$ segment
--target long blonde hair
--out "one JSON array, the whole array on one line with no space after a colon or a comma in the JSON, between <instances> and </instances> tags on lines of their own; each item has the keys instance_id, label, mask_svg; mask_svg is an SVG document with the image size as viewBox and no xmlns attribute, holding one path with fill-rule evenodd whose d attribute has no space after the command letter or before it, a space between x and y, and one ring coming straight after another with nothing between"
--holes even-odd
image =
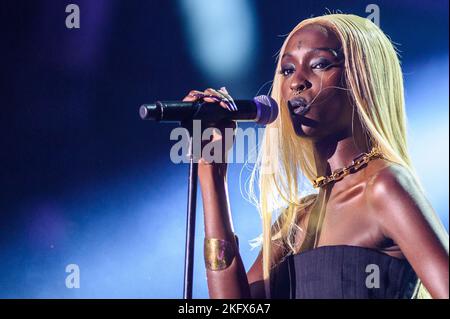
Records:
<instances>
[{"instance_id":1,"label":"long blonde hair","mask_svg":"<svg viewBox=\"0 0 450 319\"><path fill-rule=\"evenodd\" d=\"M270 272L276 261L272 256L272 242L281 239L289 251L296 252L293 233L298 229L298 213L321 197L311 193L307 197L307 182L311 183L318 173L314 158L313 145L311 141L296 135L290 120L286 102L281 94L280 58L283 54L287 44L294 33L300 29L313 24L322 26L335 33L341 43L345 59L344 70L345 83L351 101L359 119L364 136L353 136L365 142L367 149L376 146L381 152L384 158L407 168L420 187L420 183L414 170L407 149L407 132L402 71L395 47L384 33L370 20L353 15L343 14L331 14L303 20L295 27L286 38L279 53L271 94L272 98L278 103L280 110L278 118L266 128L258 158L250 178L250 195L256 201L262 220L263 271L267 296L270 297ZM272 222L273 215L282 212L274 224ZM272 130L276 129L277 134L269 134ZM259 195L253 185L258 185ZM421 291L426 292L421 284Z\"/></svg>"}]
</instances>

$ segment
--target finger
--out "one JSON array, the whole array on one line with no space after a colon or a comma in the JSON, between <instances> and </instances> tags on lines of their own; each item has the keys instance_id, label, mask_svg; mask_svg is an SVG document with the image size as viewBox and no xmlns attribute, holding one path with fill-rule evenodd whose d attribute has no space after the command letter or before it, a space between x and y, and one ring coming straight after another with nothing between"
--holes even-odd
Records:
<instances>
[{"instance_id":1,"label":"finger","mask_svg":"<svg viewBox=\"0 0 450 319\"><path fill-rule=\"evenodd\" d=\"M204 100L210 102L208 101L217 102L222 102L222 101L226 102L226 100L218 96L209 94L203 97Z\"/></svg>"},{"instance_id":2,"label":"finger","mask_svg":"<svg viewBox=\"0 0 450 319\"><path fill-rule=\"evenodd\" d=\"M234 111L233 107L229 100L223 98L220 100L220 104L221 106L229 111Z\"/></svg>"},{"instance_id":3,"label":"finger","mask_svg":"<svg viewBox=\"0 0 450 319\"><path fill-rule=\"evenodd\" d=\"M230 100L232 99L231 95L228 92L225 87L222 87L218 90L216 91L226 98Z\"/></svg>"},{"instance_id":4,"label":"finger","mask_svg":"<svg viewBox=\"0 0 450 319\"><path fill-rule=\"evenodd\" d=\"M226 98L224 94L219 90L213 89L208 89L208 92L210 92L220 97L221 98Z\"/></svg>"},{"instance_id":5,"label":"finger","mask_svg":"<svg viewBox=\"0 0 450 319\"><path fill-rule=\"evenodd\" d=\"M235 111L237 110L234 105L231 101L225 98L223 98L222 101L226 106L226 108L230 111Z\"/></svg>"},{"instance_id":6,"label":"finger","mask_svg":"<svg viewBox=\"0 0 450 319\"><path fill-rule=\"evenodd\" d=\"M219 91L218 89L219 94L220 92L224 98L225 99L226 99L228 104L229 104L232 111L237 111L237 107L233 99L226 89L225 87L221 87Z\"/></svg>"},{"instance_id":7,"label":"finger","mask_svg":"<svg viewBox=\"0 0 450 319\"><path fill-rule=\"evenodd\" d=\"M207 88L204 92L209 97L205 97L204 100L208 102L224 102L219 104L229 110L230 111L237 111L237 108L233 100L229 94L224 92L226 90L223 86L220 90L216 90L212 88Z\"/></svg>"},{"instance_id":8,"label":"finger","mask_svg":"<svg viewBox=\"0 0 450 319\"><path fill-rule=\"evenodd\" d=\"M220 104L222 107L228 110L229 110L229 108L230 106L226 103L223 101L221 101Z\"/></svg>"},{"instance_id":9,"label":"finger","mask_svg":"<svg viewBox=\"0 0 450 319\"><path fill-rule=\"evenodd\" d=\"M205 93L200 91L194 90L195 91L191 91L190 96L194 97L198 99L202 99L206 96Z\"/></svg>"},{"instance_id":10,"label":"finger","mask_svg":"<svg viewBox=\"0 0 450 319\"><path fill-rule=\"evenodd\" d=\"M217 101L211 98L206 98L202 99L206 102L211 103L213 103Z\"/></svg>"},{"instance_id":11,"label":"finger","mask_svg":"<svg viewBox=\"0 0 450 319\"><path fill-rule=\"evenodd\" d=\"M206 90L205 91L205 92L214 96L216 96L220 99L221 103L222 101L221 106L224 106L227 110L232 111L236 111L237 109L234 104L234 102L230 101L229 96L228 94L228 96L219 90L215 90L215 89L210 88Z\"/></svg>"},{"instance_id":12,"label":"finger","mask_svg":"<svg viewBox=\"0 0 450 319\"><path fill-rule=\"evenodd\" d=\"M198 90L191 90L188 94L188 96L194 96L198 94L200 94L204 93Z\"/></svg>"},{"instance_id":13,"label":"finger","mask_svg":"<svg viewBox=\"0 0 450 319\"><path fill-rule=\"evenodd\" d=\"M221 91L227 94L228 94L228 92L226 88L227 87L221 87L219 91Z\"/></svg>"},{"instance_id":14,"label":"finger","mask_svg":"<svg viewBox=\"0 0 450 319\"><path fill-rule=\"evenodd\" d=\"M212 88L207 88L204 92L205 94L210 95L218 95L216 90Z\"/></svg>"},{"instance_id":15,"label":"finger","mask_svg":"<svg viewBox=\"0 0 450 319\"><path fill-rule=\"evenodd\" d=\"M228 92L225 87L221 87L218 91L220 93L226 98L228 99L232 99L230 94Z\"/></svg>"},{"instance_id":16,"label":"finger","mask_svg":"<svg viewBox=\"0 0 450 319\"><path fill-rule=\"evenodd\" d=\"M198 98L191 96L189 96L189 95L185 97L181 100L184 102L192 102L196 100Z\"/></svg>"},{"instance_id":17,"label":"finger","mask_svg":"<svg viewBox=\"0 0 450 319\"><path fill-rule=\"evenodd\" d=\"M222 95L220 98L220 104L221 106L226 108L227 110L232 111L234 110L232 103L224 96Z\"/></svg>"},{"instance_id":18,"label":"finger","mask_svg":"<svg viewBox=\"0 0 450 319\"><path fill-rule=\"evenodd\" d=\"M221 92L217 90L210 88L206 90L205 89L205 93L207 93L209 95L215 96L217 97L221 100L228 100L227 96L226 96Z\"/></svg>"},{"instance_id":19,"label":"finger","mask_svg":"<svg viewBox=\"0 0 450 319\"><path fill-rule=\"evenodd\" d=\"M183 98L183 101L195 101L203 97L204 96L203 92L196 90L191 90L185 98Z\"/></svg>"}]
</instances>

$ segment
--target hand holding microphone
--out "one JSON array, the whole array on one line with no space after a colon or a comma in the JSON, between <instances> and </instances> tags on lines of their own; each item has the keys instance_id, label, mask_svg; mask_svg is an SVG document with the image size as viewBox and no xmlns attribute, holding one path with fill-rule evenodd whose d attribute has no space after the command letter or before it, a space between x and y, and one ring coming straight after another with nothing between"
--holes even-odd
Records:
<instances>
[{"instance_id":1,"label":"hand holding microphone","mask_svg":"<svg viewBox=\"0 0 450 319\"><path fill-rule=\"evenodd\" d=\"M188 96L195 97L202 99L207 102L218 102L221 106L230 111L237 111L238 109L234 101L234 100L228 92L225 87L222 87L218 90L210 88L203 92L195 90L191 91ZM185 99L182 100L185 101Z\"/></svg>"},{"instance_id":2,"label":"hand holding microphone","mask_svg":"<svg viewBox=\"0 0 450 319\"><path fill-rule=\"evenodd\" d=\"M274 121L278 114L278 105L271 97L262 95L256 97L251 100L234 100L224 86L218 90L210 88L203 91L193 90L180 101L158 101L152 104L145 104L141 106L139 112L142 119L160 122L176 122L190 126L193 120L200 120L203 127L211 127L215 128L210 141L202 141L202 151L206 144L217 142L220 143L225 142L222 149L222 161L224 163L228 151L234 143L234 131L236 128L236 121L256 122L258 124L265 125ZM227 128L232 129L232 134L225 139Z\"/></svg>"},{"instance_id":3,"label":"hand holding microphone","mask_svg":"<svg viewBox=\"0 0 450 319\"><path fill-rule=\"evenodd\" d=\"M141 106L139 111L142 119L163 122L178 122L182 123L194 120L201 120L204 122L215 123L223 120L246 121L253 121L264 126L274 121L278 114L278 105L271 97L262 95L256 97L251 100L233 100L224 87L219 90L209 89L202 92L195 90L191 91L182 101L158 101L153 104L145 104Z\"/></svg>"},{"instance_id":4,"label":"hand holding microphone","mask_svg":"<svg viewBox=\"0 0 450 319\"><path fill-rule=\"evenodd\" d=\"M237 108L235 102L224 86L221 89L217 90L209 88L204 91L193 90L189 92L189 94L183 98L182 102L196 102L198 101L205 102L205 107L210 107L209 103L218 103L222 109L226 110L226 112L236 112ZM220 132L214 131L214 132L209 141L202 141L202 154L203 152L203 148L206 144L213 143L221 143L223 159L222 163L224 163L228 152L234 142L234 132L237 127L237 125L235 121L228 119L222 119L218 121L211 120L209 124ZM233 137L231 142L223 143L226 128L233 130ZM200 166L207 164L211 164L202 157L199 161Z\"/></svg>"}]
</instances>

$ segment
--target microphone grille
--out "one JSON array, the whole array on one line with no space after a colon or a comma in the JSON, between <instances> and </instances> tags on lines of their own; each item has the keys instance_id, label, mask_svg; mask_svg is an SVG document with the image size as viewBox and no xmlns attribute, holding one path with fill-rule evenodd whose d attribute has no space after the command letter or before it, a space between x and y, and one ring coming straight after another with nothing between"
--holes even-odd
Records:
<instances>
[{"instance_id":1,"label":"microphone grille","mask_svg":"<svg viewBox=\"0 0 450 319\"><path fill-rule=\"evenodd\" d=\"M253 99L257 107L257 115L256 122L259 124L264 125L272 123L276 119L278 115L278 105L276 101L269 96L265 95L260 95Z\"/></svg>"}]
</instances>

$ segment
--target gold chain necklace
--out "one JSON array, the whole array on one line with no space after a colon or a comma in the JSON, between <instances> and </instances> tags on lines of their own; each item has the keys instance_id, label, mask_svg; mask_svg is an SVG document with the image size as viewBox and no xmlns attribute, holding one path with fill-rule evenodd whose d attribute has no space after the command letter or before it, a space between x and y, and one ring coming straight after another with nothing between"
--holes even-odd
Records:
<instances>
[{"instance_id":1,"label":"gold chain necklace","mask_svg":"<svg viewBox=\"0 0 450 319\"><path fill-rule=\"evenodd\" d=\"M367 164L370 160L377 158L381 158L382 156L381 152L375 147L368 153L363 153L354 158L351 164L343 168L337 169L330 175L326 176L321 176L313 180L313 187L315 188L322 187L328 184L333 181L338 181L342 179L346 176L357 171Z\"/></svg>"}]
</instances>

